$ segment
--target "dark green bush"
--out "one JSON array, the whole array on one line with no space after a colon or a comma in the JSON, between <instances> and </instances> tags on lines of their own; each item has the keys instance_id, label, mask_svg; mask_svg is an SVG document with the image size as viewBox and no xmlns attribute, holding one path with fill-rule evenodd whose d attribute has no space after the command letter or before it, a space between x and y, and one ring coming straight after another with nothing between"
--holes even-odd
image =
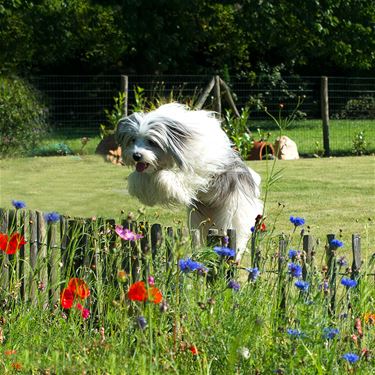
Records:
<instances>
[{"instance_id":1,"label":"dark green bush","mask_svg":"<svg viewBox=\"0 0 375 375\"><path fill-rule=\"evenodd\" d=\"M37 147L33 149L30 153L30 156L62 156L73 155L73 151L66 144L62 143L56 143L54 144L53 144Z\"/></svg>"},{"instance_id":2,"label":"dark green bush","mask_svg":"<svg viewBox=\"0 0 375 375\"><path fill-rule=\"evenodd\" d=\"M352 119L371 119L375 118L375 96L362 96L357 98L348 100L346 104L344 109L342 110L340 118Z\"/></svg>"},{"instance_id":3,"label":"dark green bush","mask_svg":"<svg viewBox=\"0 0 375 375\"><path fill-rule=\"evenodd\" d=\"M37 146L39 142L45 134L47 130L47 113L42 103L40 93L23 80L19 78L0 76L0 157L4 157L18 155L24 155Z\"/></svg>"}]
</instances>

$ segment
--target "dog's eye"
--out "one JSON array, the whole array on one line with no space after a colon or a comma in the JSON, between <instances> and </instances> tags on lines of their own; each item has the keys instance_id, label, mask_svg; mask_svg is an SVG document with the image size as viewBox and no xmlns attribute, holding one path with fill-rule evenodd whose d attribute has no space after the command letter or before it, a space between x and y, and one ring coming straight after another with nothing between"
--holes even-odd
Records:
<instances>
[{"instance_id":1,"label":"dog's eye","mask_svg":"<svg viewBox=\"0 0 375 375\"><path fill-rule=\"evenodd\" d=\"M129 140L129 144L134 144L135 142L135 138L133 137L132 136Z\"/></svg>"},{"instance_id":2,"label":"dog's eye","mask_svg":"<svg viewBox=\"0 0 375 375\"><path fill-rule=\"evenodd\" d=\"M154 142L155 141L149 140L147 141L147 142L149 146L154 147L158 145Z\"/></svg>"}]
</instances>

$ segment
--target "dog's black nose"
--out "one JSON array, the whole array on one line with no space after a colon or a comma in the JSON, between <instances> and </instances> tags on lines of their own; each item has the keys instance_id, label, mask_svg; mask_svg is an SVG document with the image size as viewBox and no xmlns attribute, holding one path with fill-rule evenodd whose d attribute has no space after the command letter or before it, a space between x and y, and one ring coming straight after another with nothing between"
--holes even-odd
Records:
<instances>
[{"instance_id":1,"label":"dog's black nose","mask_svg":"<svg viewBox=\"0 0 375 375\"><path fill-rule=\"evenodd\" d=\"M133 159L136 161L140 161L142 157L142 155L140 153L136 152L137 153L133 153Z\"/></svg>"}]
</instances>

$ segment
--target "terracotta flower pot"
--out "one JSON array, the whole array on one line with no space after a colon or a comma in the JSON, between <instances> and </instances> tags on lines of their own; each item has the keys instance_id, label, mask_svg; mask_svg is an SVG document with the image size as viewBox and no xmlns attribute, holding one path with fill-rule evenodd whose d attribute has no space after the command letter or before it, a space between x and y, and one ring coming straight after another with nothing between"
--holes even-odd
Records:
<instances>
[{"instance_id":1,"label":"terracotta flower pot","mask_svg":"<svg viewBox=\"0 0 375 375\"><path fill-rule=\"evenodd\" d=\"M255 141L253 145L253 147L248 158L250 160L262 160L267 158L268 157L273 158L274 156L274 149L272 144L264 141Z\"/></svg>"},{"instance_id":2,"label":"terracotta flower pot","mask_svg":"<svg viewBox=\"0 0 375 375\"><path fill-rule=\"evenodd\" d=\"M121 152L121 147L116 143L114 135L110 135L108 136L103 138L98 145L95 152L97 154L103 155L106 159L114 164L120 164L122 163Z\"/></svg>"}]
</instances>

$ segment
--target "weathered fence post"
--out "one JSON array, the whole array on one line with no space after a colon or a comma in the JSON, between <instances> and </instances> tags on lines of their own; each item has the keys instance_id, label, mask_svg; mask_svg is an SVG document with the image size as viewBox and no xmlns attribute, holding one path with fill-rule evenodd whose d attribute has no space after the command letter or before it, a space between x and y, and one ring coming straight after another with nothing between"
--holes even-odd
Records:
<instances>
[{"instance_id":1,"label":"weathered fence post","mask_svg":"<svg viewBox=\"0 0 375 375\"><path fill-rule=\"evenodd\" d=\"M121 89L124 94L125 94L124 109L123 107L124 112L124 116L128 116L128 102L129 84L128 75L121 75Z\"/></svg>"},{"instance_id":2,"label":"weathered fence post","mask_svg":"<svg viewBox=\"0 0 375 375\"><path fill-rule=\"evenodd\" d=\"M327 240L328 244L326 248L327 261L327 265L328 269L327 271L329 283L329 288L331 296L329 310L330 315L334 315L335 311L336 293L336 287L337 269L336 252L336 248L331 245L332 240L335 238L335 234L327 234Z\"/></svg>"},{"instance_id":3,"label":"weathered fence post","mask_svg":"<svg viewBox=\"0 0 375 375\"><path fill-rule=\"evenodd\" d=\"M33 304L35 304L37 299L37 285L35 279L35 270L37 266L38 246L38 240L37 219L37 215L35 211L30 211L29 218L30 227L30 232L29 236L30 240L30 267L28 275L25 275L25 290L28 295L28 300Z\"/></svg>"},{"instance_id":4,"label":"weathered fence post","mask_svg":"<svg viewBox=\"0 0 375 375\"><path fill-rule=\"evenodd\" d=\"M152 258L154 261L158 251L159 250L163 240L162 229L161 225L156 223L151 226L151 248Z\"/></svg>"},{"instance_id":5,"label":"weathered fence post","mask_svg":"<svg viewBox=\"0 0 375 375\"><path fill-rule=\"evenodd\" d=\"M214 88L215 84L215 77L212 77L212 78L208 84L199 98L195 106L195 109L200 110L203 106L213 88Z\"/></svg>"},{"instance_id":6,"label":"weathered fence post","mask_svg":"<svg viewBox=\"0 0 375 375\"><path fill-rule=\"evenodd\" d=\"M49 223L47 231L47 251L49 252L48 257L49 288L49 292L52 304L58 303L60 296L60 270L61 254L61 250L58 245L57 238L57 223Z\"/></svg>"},{"instance_id":7,"label":"weathered fence post","mask_svg":"<svg viewBox=\"0 0 375 375\"><path fill-rule=\"evenodd\" d=\"M222 242L222 236L219 235L219 230L215 228L211 228L208 230L207 239L207 246L211 247L216 246L221 246Z\"/></svg>"},{"instance_id":8,"label":"weathered fence post","mask_svg":"<svg viewBox=\"0 0 375 375\"><path fill-rule=\"evenodd\" d=\"M38 286L38 294L42 299L43 305L45 308L48 304L48 277L47 254L47 238L46 225L43 213L39 211L36 211L37 219L37 241L38 249L37 247L38 255L38 269L39 269L37 282Z\"/></svg>"},{"instance_id":9,"label":"weathered fence post","mask_svg":"<svg viewBox=\"0 0 375 375\"><path fill-rule=\"evenodd\" d=\"M228 229L227 232L228 239L228 243L227 247L236 251L237 253L237 247L236 234L236 230L234 229Z\"/></svg>"},{"instance_id":10,"label":"weathered fence post","mask_svg":"<svg viewBox=\"0 0 375 375\"><path fill-rule=\"evenodd\" d=\"M329 106L328 83L328 77L322 75L321 80L321 111L323 131L323 138L324 156L328 157L329 155L330 157L330 150L329 127Z\"/></svg>"},{"instance_id":11,"label":"weathered fence post","mask_svg":"<svg viewBox=\"0 0 375 375\"><path fill-rule=\"evenodd\" d=\"M201 245L201 237L199 229L191 229L190 231L191 243L192 249L198 249Z\"/></svg>"},{"instance_id":12,"label":"weathered fence post","mask_svg":"<svg viewBox=\"0 0 375 375\"><path fill-rule=\"evenodd\" d=\"M173 260L174 262L173 251L175 243L174 236L174 232L172 227L167 227L166 232L166 261L167 259L166 266L167 270L169 270L172 268Z\"/></svg>"},{"instance_id":13,"label":"weathered fence post","mask_svg":"<svg viewBox=\"0 0 375 375\"><path fill-rule=\"evenodd\" d=\"M215 97L215 111L219 114L220 118L222 113L221 98L220 81L220 77L218 76L219 75L215 76L215 85L214 89Z\"/></svg>"},{"instance_id":14,"label":"weathered fence post","mask_svg":"<svg viewBox=\"0 0 375 375\"><path fill-rule=\"evenodd\" d=\"M353 234L352 237L352 248L353 256L352 269L351 278L355 280L358 279L361 266L361 236L358 234Z\"/></svg>"},{"instance_id":15,"label":"weathered fence post","mask_svg":"<svg viewBox=\"0 0 375 375\"><path fill-rule=\"evenodd\" d=\"M302 276L303 274L303 280L307 280L308 276L308 271L311 270L312 263L314 254L314 240L312 236L310 235L304 235L303 238L303 248L304 252L303 263Z\"/></svg>"},{"instance_id":16,"label":"weathered fence post","mask_svg":"<svg viewBox=\"0 0 375 375\"><path fill-rule=\"evenodd\" d=\"M279 245L278 268L278 306L280 318L285 316L286 302L286 278L285 280L286 272L285 274L286 255L288 242L284 235L279 236Z\"/></svg>"},{"instance_id":17,"label":"weathered fence post","mask_svg":"<svg viewBox=\"0 0 375 375\"><path fill-rule=\"evenodd\" d=\"M9 274L9 270L8 266L9 260L8 256L5 252L1 252L0 256L0 260L1 264L0 285L1 288L6 290L8 286ZM7 233L8 231L9 218L9 214L7 210L5 210L1 209L0 214L0 231L3 233Z\"/></svg>"}]
</instances>

